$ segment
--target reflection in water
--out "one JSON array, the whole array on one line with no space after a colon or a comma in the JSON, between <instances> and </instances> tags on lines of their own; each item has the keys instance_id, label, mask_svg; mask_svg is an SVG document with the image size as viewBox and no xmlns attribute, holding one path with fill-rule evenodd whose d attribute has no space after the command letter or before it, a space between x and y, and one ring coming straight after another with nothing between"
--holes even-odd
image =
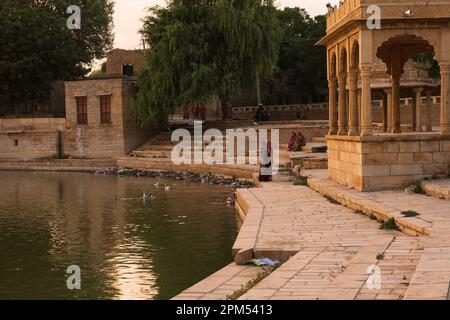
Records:
<instances>
[{"instance_id":1,"label":"reflection in water","mask_svg":"<svg viewBox=\"0 0 450 320\"><path fill-rule=\"evenodd\" d=\"M168 299L227 264L231 259L231 247L236 235L236 222L234 210L225 206L225 200L230 193L228 188L176 181L165 181L171 188L169 193L165 191L163 185L157 189L154 180L146 178L127 178L97 176L80 173L0 172L0 299ZM66 268L71 265L79 265L81 269L81 290L69 291L66 286ZM151 192L156 196L153 200L143 201L142 192Z\"/></svg>"}]
</instances>

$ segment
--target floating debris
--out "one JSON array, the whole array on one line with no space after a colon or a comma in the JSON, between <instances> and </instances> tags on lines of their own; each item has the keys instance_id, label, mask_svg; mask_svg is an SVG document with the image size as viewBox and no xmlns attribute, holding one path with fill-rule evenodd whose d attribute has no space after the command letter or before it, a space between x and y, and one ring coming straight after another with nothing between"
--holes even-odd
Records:
<instances>
[{"instance_id":1,"label":"floating debris","mask_svg":"<svg viewBox=\"0 0 450 320\"><path fill-rule=\"evenodd\" d=\"M119 168L109 168L97 171L95 174L100 175L116 175L122 177L146 177L161 180L166 179L190 181L191 182L199 182L205 184L207 183L216 185L227 186L233 189L244 188L254 188L254 183L247 180L242 180L215 175L207 173L178 172L158 171L150 171L134 169L123 167ZM170 186L165 185L165 190L170 191ZM155 182L154 186L159 187L159 182Z\"/></svg>"}]
</instances>

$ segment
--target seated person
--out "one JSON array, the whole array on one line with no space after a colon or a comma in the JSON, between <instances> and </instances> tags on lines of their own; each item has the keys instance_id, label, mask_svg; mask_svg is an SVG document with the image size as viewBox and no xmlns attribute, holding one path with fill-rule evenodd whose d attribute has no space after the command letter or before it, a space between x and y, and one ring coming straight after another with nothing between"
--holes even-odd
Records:
<instances>
[{"instance_id":1,"label":"seated person","mask_svg":"<svg viewBox=\"0 0 450 320\"><path fill-rule=\"evenodd\" d=\"M259 123L257 122L269 121L270 119L269 113L266 111L262 103L260 103L257 110L256 114L254 118L254 122Z\"/></svg>"},{"instance_id":2,"label":"seated person","mask_svg":"<svg viewBox=\"0 0 450 320\"><path fill-rule=\"evenodd\" d=\"M294 131L288 145L288 151L292 152L301 151L302 151L302 149L306 144L306 140L304 136L303 136L301 132L296 131L295 133Z\"/></svg>"}]
</instances>

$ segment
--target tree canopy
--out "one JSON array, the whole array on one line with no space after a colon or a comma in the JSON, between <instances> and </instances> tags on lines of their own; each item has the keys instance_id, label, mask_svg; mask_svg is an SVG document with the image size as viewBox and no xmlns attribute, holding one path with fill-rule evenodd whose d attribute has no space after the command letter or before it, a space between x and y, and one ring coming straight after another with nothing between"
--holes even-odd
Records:
<instances>
[{"instance_id":1,"label":"tree canopy","mask_svg":"<svg viewBox=\"0 0 450 320\"><path fill-rule=\"evenodd\" d=\"M2 37L2 42L0 48L0 104L7 105L13 107L31 101L39 101L47 98L53 81L71 79L86 75L93 60L103 58L112 47L113 39L112 29L113 25L112 18L114 4L112 0L2 0L0 7L0 33ZM66 9L71 5L78 5L81 9L81 30L69 30L66 23L69 16Z\"/></svg>"},{"instance_id":2,"label":"tree canopy","mask_svg":"<svg viewBox=\"0 0 450 320\"><path fill-rule=\"evenodd\" d=\"M142 33L150 48L147 64L148 68L140 74L138 81L139 92L134 104L142 125L174 112L177 107L205 102L215 96L225 99L254 84L256 75L269 76L275 69L278 56L281 33L276 11L272 0L218 0L214 1L200 0L171 0L165 8L153 6L144 21Z\"/></svg>"},{"instance_id":3,"label":"tree canopy","mask_svg":"<svg viewBox=\"0 0 450 320\"><path fill-rule=\"evenodd\" d=\"M325 35L326 31L326 20L325 16L310 17L304 9L296 8L284 8L286 9L276 11L283 30L283 38L280 46L278 68L273 77L266 79L264 87L264 95L266 103L277 104L304 103L322 101L327 89L326 51L324 47L315 46L315 43Z\"/></svg>"}]
</instances>

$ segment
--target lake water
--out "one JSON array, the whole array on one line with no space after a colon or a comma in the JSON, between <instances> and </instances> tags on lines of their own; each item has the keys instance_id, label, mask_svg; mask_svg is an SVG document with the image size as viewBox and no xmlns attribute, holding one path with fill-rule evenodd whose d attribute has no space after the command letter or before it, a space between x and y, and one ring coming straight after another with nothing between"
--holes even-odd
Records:
<instances>
[{"instance_id":1,"label":"lake water","mask_svg":"<svg viewBox=\"0 0 450 320\"><path fill-rule=\"evenodd\" d=\"M231 248L236 237L237 229L235 210L226 206L226 199L233 192L229 188L204 184L169 180L160 182L160 188L154 185L156 180L147 178L122 178L114 176L97 176L85 173L0 172L0 299L169 299L232 261ZM67 268L73 265L79 266L81 271L81 290L71 290L67 288ZM155 199L143 202L142 197L143 191L154 193ZM165 192L164 182L172 188Z\"/></svg>"}]
</instances>

